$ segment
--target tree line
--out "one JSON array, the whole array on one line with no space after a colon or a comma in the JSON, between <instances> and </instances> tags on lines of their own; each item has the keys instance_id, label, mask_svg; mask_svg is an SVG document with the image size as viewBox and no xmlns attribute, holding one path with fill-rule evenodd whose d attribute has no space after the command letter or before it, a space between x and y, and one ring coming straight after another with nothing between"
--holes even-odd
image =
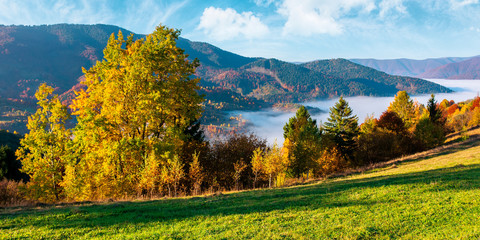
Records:
<instances>
[{"instance_id":1,"label":"tree line","mask_svg":"<svg viewBox=\"0 0 480 240\"><path fill-rule=\"evenodd\" d=\"M377 119L369 116L361 126L343 96L331 109L327 122L320 124L313 120L305 107L300 107L295 115L284 126L284 143L267 146L266 141L252 134L233 134L226 139L209 142L205 138L199 120L201 116L203 98L199 93L198 79L192 77L200 62L190 59L176 44L180 32L159 25L152 34L134 41L132 36L124 38L121 32L111 36L104 51L105 59L88 70L84 69L86 90L80 90L69 107L61 103L53 88L44 84L40 86L35 96L38 101L38 109L28 120L29 133L23 137L15 154L28 181L22 187L25 198L45 202L94 200L139 197L194 195L209 191L235 190L262 187L277 187L285 184L292 179L303 179L324 177L337 172L382 161L434 147L443 143L448 132L473 124L478 124L480 118L478 97L469 105L461 105L446 101L437 104L433 95L426 107L413 101L405 91L398 92L388 109ZM76 120L75 128L67 128L66 123L74 115Z\"/></svg>"}]
</instances>

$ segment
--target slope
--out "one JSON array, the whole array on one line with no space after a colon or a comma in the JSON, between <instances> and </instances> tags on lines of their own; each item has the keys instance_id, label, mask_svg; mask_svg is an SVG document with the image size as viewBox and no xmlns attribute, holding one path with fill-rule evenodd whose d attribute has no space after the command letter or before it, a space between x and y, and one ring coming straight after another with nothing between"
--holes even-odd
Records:
<instances>
[{"instance_id":1,"label":"slope","mask_svg":"<svg viewBox=\"0 0 480 240\"><path fill-rule=\"evenodd\" d=\"M459 62L452 63L444 65L434 69L432 69L418 76L424 78L447 79L480 79L480 57L473 57L473 58Z\"/></svg>"},{"instance_id":2,"label":"slope","mask_svg":"<svg viewBox=\"0 0 480 240\"><path fill-rule=\"evenodd\" d=\"M352 62L376 69L377 70L393 75L408 76L415 77L423 73L446 64L458 62L463 61L470 58L456 57L447 57L445 58L431 58L422 60L406 59L405 58L399 59L387 59L383 60L375 59L350 59Z\"/></svg>"},{"instance_id":3,"label":"slope","mask_svg":"<svg viewBox=\"0 0 480 240\"><path fill-rule=\"evenodd\" d=\"M359 84L361 90L363 83L365 90L369 87L386 95L391 95L397 91L404 90L411 94L421 94L437 92L451 92L449 89L418 78L405 77L390 75L380 71L375 70L375 69L363 66L344 59L334 59L328 60L315 61L303 64L301 65L307 68L321 73L344 79L348 79L355 83Z\"/></svg>"},{"instance_id":4,"label":"slope","mask_svg":"<svg viewBox=\"0 0 480 240\"><path fill-rule=\"evenodd\" d=\"M478 239L480 235L478 220L480 213L480 145L476 131L475 141L464 142L442 150L425 153L422 157L412 157L408 160L360 174L293 187L265 190L260 190L186 198L108 203L90 203L21 209L16 208L4 209L0 215L0 238L58 238L121 239L148 238L243 239L247 238L270 239L284 238L307 239Z\"/></svg>"}]
</instances>

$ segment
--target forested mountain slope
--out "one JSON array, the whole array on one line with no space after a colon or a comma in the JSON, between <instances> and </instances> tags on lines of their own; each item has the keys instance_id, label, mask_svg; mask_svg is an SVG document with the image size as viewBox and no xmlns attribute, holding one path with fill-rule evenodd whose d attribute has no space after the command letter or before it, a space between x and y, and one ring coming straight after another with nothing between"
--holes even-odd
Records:
<instances>
[{"instance_id":1,"label":"forested mountain slope","mask_svg":"<svg viewBox=\"0 0 480 240\"><path fill-rule=\"evenodd\" d=\"M213 111L237 110L255 110L268 107L275 103L300 102L321 98L340 96L366 95L371 96L392 96L399 90L405 90L412 94L447 92L451 90L425 80L393 76L355 64L347 60L339 59L317 61L298 65L275 59L251 58L242 56L226 51L207 43L191 41L180 37L176 43L193 59L198 58L201 64L195 76L201 78L200 85L207 101L206 107ZM74 97L74 89L81 89L82 67L89 69L95 62L103 60L103 50L111 34L121 30L125 38L132 32L116 26L98 24L92 25L57 24L55 25L29 26L0 26L0 90L0 128L14 129L8 124L24 125L27 115L35 110L34 94L39 85L44 82L56 88L56 94L63 94L63 100L68 101ZM144 35L133 35L136 40Z\"/></svg>"}]
</instances>

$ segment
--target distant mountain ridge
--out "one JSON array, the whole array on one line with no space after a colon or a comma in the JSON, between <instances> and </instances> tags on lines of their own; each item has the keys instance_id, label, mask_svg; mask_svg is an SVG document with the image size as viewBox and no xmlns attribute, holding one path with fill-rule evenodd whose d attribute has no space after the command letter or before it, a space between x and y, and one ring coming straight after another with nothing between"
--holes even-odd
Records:
<instances>
[{"instance_id":1,"label":"distant mountain ridge","mask_svg":"<svg viewBox=\"0 0 480 240\"><path fill-rule=\"evenodd\" d=\"M452 91L434 83L415 78L394 76L342 59L323 60L300 64L295 64L275 59L254 58L246 57L226 51L207 43L191 41L180 37L176 43L192 58L199 58L201 65L196 72L196 76L201 78L202 93L206 96L206 101L213 109L228 110L254 110L271 106L278 103L300 102L343 95L391 96L399 90L405 90L412 94L447 92ZM82 87L79 83L82 78L82 67L89 69L95 62L103 60L103 50L111 34L121 30L125 37L133 33L120 27L100 24L93 25L57 24L55 25L29 26L0 26L0 90L0 109L8 109L8 116L15 116L17 110L32 112L33 105L21 106L25 102L33 102L34 94L39 85L44 82L57 88L57 94L66 93L62 96L67 100L73 98L73 90ZM134 34L134 39L145 36ZM0 116L0 123L4 120Z\"/></svg>"},{"instance_id":2,"label":"distant mountain ridge","mask_svg":"<svg viewBox=\"0 0 480 240\"><path fill-rule=\"evenodd\" d=\"M475 57L459 62L450 63L425 72L419 75L419 77L424 78L434 78L457 79L480 79L480 55L479 57Z\"/></svg>"},{"instance_id":3,"label":"distant mountain ridge","mask_svg":"<svg viewBox=\"0 0 480 240\"><path fill-rule=\"evenodd\" d=\"M463 79L480 79L478 72L480 71L480 64L476 64L476 60L470 61L473 59L480 57L479 55L474 57L457 57L431 58L422 60L406 59L405 58L399 59L387 59L383 60L375 59L349 59L350 61L382 71L389 74L422 78L432 78Z\"/></svg>"}]
</instances>

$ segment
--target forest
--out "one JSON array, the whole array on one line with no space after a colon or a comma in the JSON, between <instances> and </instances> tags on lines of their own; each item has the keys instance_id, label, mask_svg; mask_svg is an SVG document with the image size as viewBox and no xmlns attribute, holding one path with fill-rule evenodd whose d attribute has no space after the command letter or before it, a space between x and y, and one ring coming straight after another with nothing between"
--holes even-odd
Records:
<instances>
[{"instance_id":1,"label":"forest","mask_svg":"<svg viewBox=\"0 0 480 240\"><path fill-rule=\"evenodd\" d=\"M305 107L300 107L295 115L284 126L284 142L267 145L266 141L253 134L230 133L226 139L210 141L204 137L205 128L199 121L205 108L204 92L215 92L222 96L227 96L217 89L198 86L201 79L193 77L199 60L190 60L183 50L176 45L180 32L160 25L151 35L135 40L132 36L124 37L120 30L116 36L112 34L104 51L104 58L89 69L83 69L85 88L75 92L75 97L69 106L64 105L52 87L42 83L35 94L38 107L35 113L28 117L28 133L22 137L17 134L0 131L7 141L0 143L0 179L0 205L10 205L23 201L50 203L66 201L79 201L186 196L223 191L285 186L315 178L326 178L344 171L369 165L443 145L447 133L458 132L466 139L465 129L480 124L480 97L460 103L444 100L437 102L433 93L426 107L413 101L406 91L399 91L390 105L378 119L369 116L360 126L348 103L342 97L330 110L328 121L318 125ZM234 102L250 105L261 104L239 96ZM74 117L76 126L70 127L65 124ZM226 107L219 102L210 106Z\"/></svg>"}]
</instances>

